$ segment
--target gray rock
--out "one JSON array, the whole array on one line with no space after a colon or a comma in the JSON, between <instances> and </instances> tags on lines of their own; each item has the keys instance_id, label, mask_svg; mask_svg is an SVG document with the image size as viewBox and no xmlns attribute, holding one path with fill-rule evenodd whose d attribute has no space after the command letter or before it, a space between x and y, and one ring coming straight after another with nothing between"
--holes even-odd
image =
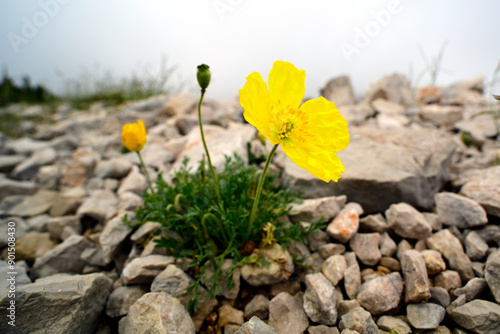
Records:
<instances>
[{"instance_id":1,"label":"gray rock","mask_svg":"<svg viewBox=\"0 0 500 334\"><path fill-rule=\"evenodd\" d=\"M106 307L106 314L110 317L120 317L128 314L130 307L140 298L147 292L147 288L142 286L120 286L115 289L109 296Z\"/></svg>"},{"instance_id":2,"label":"gray rock","mask_svg":"<svg viewBox=\"0 0 500 334\"><path fill-rule=\"evenodd\" d=\"M488 251L489 247L488 245L475 231L471 231L465 239L465 247L467 256L473 261L478 261L483 259Z\"/></svg>"},{"instance_id":3,"label":"gray rock","mask_svg":"<svg viewBox=\"0 0 500 334\"><path fill-rule=\"evenodd\" d=\"M432 249L439 251L445 258L448 262L450 268L455 270L460 273L460 277L464 283L473 278L474 274L472 268L472 264L470 260L464 252L460 240L456 237L447 229L434 233L434 234L427 239L427 245Z\"/></svg>"},{"instance_id":4,"label":"gray rock","mask_svg":"<svg viewBox=\"0 0 500 334\"><path fill-rule=\"evenodd\" d=\"M352 252L349 252L344 255L347 263L347 266L344 272L344 286L348 297L351 299L357 298L356 297L358 290L361 285L361 274L359 265L356 258L356 254Z\"/></svg>"},{"instance_id":5,"label":"gray rock","mask_svg":"<svg viewBox=\"0 0 500 334\"><path fill-rule=\"evenodd\" d=\"M356 233L350 242L350 246L352 250L356 253L356 255L361 262L366 265L373 266L377 264L381 260L382 255L378 247L380 240L380 233Z\"/></svg>"},{"instance_id":6,"label":"gray rock","mask_svg":"<svg viewBox=\"0 0 500 334\"><path fill-rule=\"evenodd\" d=\"M259 250L260 252L269 263L269 266L259 266L255 264L245 264L241 269L241 276L246 282L253 286L271 285L285 280L290 276L294 269L294 266L290 254L282 248L279 244L276 244L272 247Z\"/></svg>"},{"instance_id":7,"label":"gray rock","mask_svg":"<svg viewBox=\"0 0 500 334\"><path fill-rule=\"evenodd\" d=\"M327 227L326 232L332 237L342 243L346 243L348 241L357 233L359 226L359 215L355 212L347 211L338 215Z\"/></svg>"},{"instance_id":8,"label":"gray rock","mask_svg":"<svg viewBox=\"0 0 500 334\"><path fill-rule=\"evenodd\" d=\"M127 192L119 194L118 198L119 202L118 206L118 210L125 211L135 211L140 204L142 204L143 200L142 197L134 193L130 192Z\"/></svg>"},{"instance_id":9,"label":"gray rock","mask_svg":"<svg viewBox=\"0 0 500 334\"><path fill-rule=\"evenodd\" d=\"M421 239L431 235L432 228L423 215L413 207L405 202L391 205L389 209L385 213L389 227L397 234L403 238L416 239Z\"/></svg>"},{"instance_id":10,"label":"gray rock","mask_svg":"<svg viewBox=\"0 0 500 334\"><path fill-rule=\"evenodd\" d=\"M431 297L429 280L428 279L424 258L421 253L415 250L407 250L401 259L401 264L405 282L405 303L426 301Z\"/></svg>"},{"instance_id":11,"label":"gray rock","mask_svg":"<svg viewBox=\"0 0 500 334\"><path fill-rule=\"evenodd\" d=\"M462 286L462 281L458 272L451 270L446 270L435 276L434 281L434 285L438 287L441 287L448 291L455 289L461 286Z\"/></svg>"},{"instance_id":12,"label":"gray rock","mask_svg":"<svg viewBox=\"0 0 500 334\"><path fill-rule=\"evenodd\" d=\"M129 312L125 320L119 322L119 332L124 334L149 333L170 333L174 332L195 334L195 327L193 322L187 311L177 298L173 297L165 292L151 292L145 294L140 298L130 307Z\"/></svg>"},{"instance_id":13,"label":"gray rock","mask_svg":"<svg viewBox=\"0 0 500 334\"><path fill-rule=\"evenodd\" d=\"M403 283L401 275L397 272L386 275L377 277L361 285L356 299L362 307L374 315L384 313L397 307L400 301L403 290Z\"/></svg>"},{"instance_id":14,"label":"gray rock","mask_svg":"<svg viewBox=\"0 0 500 334\"><path fill-rule=\"evenodd\" d=\"M95 192L89 197L84 201L77 211L77 214L83 216L87 216L99 222L104 222L114 216L117 212L116 208L118 201L114 193L108 190L100 190Z\"/></svg>"},{"instance_id":15,"label":"gray rock","mask_svg":"<svg viewBox=\"0 0 500 334\"><path fill-rule=\"evenodd\" d=\"M244 311L244 315L246 319L251 318L255 316L261 319L268 319L269 313L269 305L270 303L269 298L261 294L256 294L252 299L245 307Z\"/></svg>"},{"instance_id":16,"label":"gray rock","mask_svg":"<svg viewBox=\"0 0 500 334\"><path fill-rule=\"evenodd\" d=\"M134 193L138 195L142 195L148 188L148 184L144 175L139 170L138 166L132 166L132 168L127 176L123 179L117 192L117 194L122 194L128 192Z\"/></svg>"},{"instance_id":17,"label":"gray rock","mask_svg":"<svg viewBox=\"0 0 500 334\"><path fill-rule=\"evenodd\" d=\"M62 217L53 217L48 220L47 225L49 232L51 236L54 240L60 240L60 241L64 240L71 235L77 235L81 234L82 228L80 222L80 216L64 216Z\"/></svg>"},{"instance_id":18,"label":"gray rock","mask_svg":"<svg viewBox=\"0 0 500 334\"><path fill-rule=\"evenodd\" d=\"M55 149L50 147L46 147L34 153L28 158L21 163L16 166L12 172L12 176L17 179L28 180L32 179L37 173L39 168L44 165L48 165L55 161L57 157L57 153Z\"/></svg>"},{"instance_id":19,"label":"gray rock","mask_svg":"<svg viewBox=\"0 0 500 334\"><path fill-rule=\"evenodd\" d=\"M331 256L336 255L340 255L344 253L346 249L345 245L334 243L329 243L327 244L321 245L318 249L318 253L325 259L326 259Z\"/></svg>"},{"instance_id":20,"label":"gray rock","mask_svg":"<svg viewBox=\"0 0 500 334\"><path fill-rule=\"evenodd\" d=\"M366 101L371 102L378 98L382 98L405 106L409 106L413 104L413 95L411 90L410 83L404 75L395 72L394 74L386 76L371 84L366 93L364 99Z\"/></svg>"},{"instance_id":21,"label":"gray rock","mask_svg":"<svg viewBox=\"0 0 500 334\"><path fill-rule=\"evenodd\" d=\"M34 152L38 151L45 148L49 146L49 143L44 141L37 141L32 139L28 137L17 139L7 142L6 148L13 151L18 154L29 155Z\"/></svg>"},{"instance_id":22,"label":"gray rock","mask_svg":"<svg viewBox=\"0 0 500 334\"><path fill-rule=\"evenodd\" d=\"M11 216L0 220L0 249L8 246L10 237L10 242L18 240L24 236L28 231L30 227L26 221L20 217ZM11 248L13 245L11 243Z\"/></svg>"},{"instance_id":23,"label":"gray rock","mask_svg":"<svg viewBox=\"0 0 500 334\"><path fill-rule=\"evenodd\" d=\"M16 295L15 333L94 333L98 326L100 317L104 309L107 297L111 291L112 281L101 273L86 275L74 275L60 274L40 279L33 283L18 288ZM7 324L8 318L4 316L0 320L0 331L7 333L13 332L11 326ZM6 309L10 299L5 296L0 302L0 313L7 314Z\"/></svg>"},{"instance_id":24,"label":"gray rock","mask_svg":"<svg viewBox=\"0 0 500 334\"><path fill-rule=\"evenodd\" d=\"M385 267L391 270L392 271L399 271L401 270L401 266L400 262L396 259L391 257L382 257L381 262L380 260L380 265Z\"/></svg>"},{"instance_id":25,"label":"gray rock","mask_svg":"<svg viewBox=\"0 0 500 334\"><path fill-rule=\"evenodd\" d=\"M36 183L42 188L46 189L55 190L59 187L59 181L61 174L60 167L57 165L47 165L40 167L37 174L35 178Z\"/></svg>"},{"instance_id":26,"label":"gray rock","mask_svg":"<svg viewBox=\"0 0 500 334\"><path fill-rule=\"evenodd\" d=\"M28 232L23 236L16 240L16 260L25 260L31 263L37 259L45 255L56 246L54 242L50 237L49 233Z\"/></svg>"},{"instance_id":27,"label":"gray rock","mask_svg":"<svg viewBox=\"0 0 500 334\"><path fill-rule=\"evenodd\" d=\"M450 303L450 296L447 290L441 287L432 287L430 288L431 296L431 302L435 301L444 307L448 307Z\"/></svg>"},{"instance_id":28,"label":"gray rock","mask_svg":"<svg viewBox=\"0 0 500 334\"><path fill-rule=\"evenodd\" d=\"M278 334L278 332L271 327L269 326L257 317L253 316L249 321L245 322L235 334Z\"/></svg>"},{"instance_id":29,"label":"gray rock","mask_svg":"<svg viewBox=\"0 0 500 334\"><path fill-rule=\"evenodd\" d=\"M318 326L309 326L307 330L308 332L308 334L338 334L340 333L338 329L335 327L329 327L324 325L320 325Z\"/></svg>"},{"instance_id":30,"label":"gray rock","mask_svg":"<svg viewBox=\"0 0 500 334\"><path fill-rule=\"evenodd\" d=\"M375 232L382 233L388 230L388 226L386 221L382 214L378 213L379 214L369 215L360 219L360 225L359 230L362 232Z\"/></svg>"},{"instance_id":31,"label":"gray rock","mask_svg":"<svg viewBox=\"0 0 500 334\"><path fill-rule=\"evenodd\" d=\"M360 125L364 124L367 119L375 115L375 111L370 104L365 102L360 103L355 105L350 105L338 106L339 110L343 116L348 122L348 124L356 125Z\"/></svg>"},{"instance_id":32,"label":"gray rock","mask_svg":"<svg viewBox=\"0 0 500 334\"><path fill-rule=\"evenodd\" d=\"M281 292L271 300L269 310L269 320L268 324L281 334L299 334L304 333L309 325L308 317L304 311L302 303L303 295L302 293L298 293L297 295L293 296L285 292Z\"/></svg>"},{"instance_id":33,"label":"gray rock","mask_svg":"<svg viewBox=\"0 0 500 334\"><path fill-rule=\"evenodd\" d=\"M237 325L241 326L244 322L243 311L234 308L228 304L225 304L218 308L218 319L217 324L218 328L225 328L224 332L226 332L226 325Z\"/></svg>"},{"instance_id":34,"label":"gray rock","mask_svg":"<svg viewBox=\"0 0 500 334\"><path fill-rule=\"evenodd\" d=\"M9 179L0 174L0 200L2 200L6 197L16 195L30 195L36 192L38 189L35 183L28 181L18 181Z\"/></svg>"},{"instance_id":35,"label":"gray rock","mask_svg":"<svg viewBox=\"0 0 500 334\"><path fill-rule=\"evenodd\" d=\"M389 332L394 329L398 334L411 334L412 332L411 328L410 327L406 322L399 318L391 316L388 316L384 315L377 320L377 326L382 330Z\"/></svg>"},{"instance_id":36,"label":"gray rock","mask_svg":"<svg viewBox=\"0 0 500 334\"><path fill-rule=\"evenodd\" d=\"M113 178L120 179L128 175L133 165L127 160L116 157L113 157L108 160L102 160L97 163L94 173L94 175L100 178Z\"/></svg>"},{"instance_id":37,"label":"gray rock","mask_svg":"<svg viewBox=\"0 0 500 334\"><path fill-rule=\"evenodd\" d=\"M355 128L350 128L351 140L347 149L337 153L346 169L342 176L342 182L335 182L326 183L316 178L290 161L285 160L282 178L282 187L304 191L303 197L311 197L341 195L345 194L350 200L361 204L367 214L383 212L393 203L405 202L416 207L431 211L433 204L433 197L449 178L449 168L457 145L448 133L433 129L411 129L388 131L376 129L370 126Z\"/></svg>"},{"instance_id":38,"label":"gray rock","mask_svg":"<svg viewBox=\"0 0 500 334\"><path fill-rule=\"evenodd\" d=\"M459 325L464 328L478 334L483 334L498 333L500 330L500 305L495 303L483 300L474 300L455 308L449 312L450 317Z\"/></svg>"},{"instance_id":39,"label":"gray rock","mask_svg":"<svg viewBox=\"0 0 500 334\"><path fill-rule=\"evenodd\" d=\"M335 196L313 199L305 199L301 204L293 204L291 213L288 215L293 222L309 222L320 219L322 217L328 220L333 219L345 205L347 198L344 194L336 197Z\"/></svg>"},{"instance_id":40,"label":"gray rock","mask_svg":"<svg viewBox=\"0 0 500 334\"><path fill-rule=\"evenodd\" d=\"M15 206L10 210L10 214L13 215L27 217L37 216L46 212L53 206L57 198L58 193L54 191L49 190L39 189L34 195L26 197L24 200Z\"/></svg>"},{"instance_id":41,"label":"gray rock","mask_svg":"<svg viewBox=\"0 0 500 334\"><path fill-rule=\"evenodd\" d=\"M334 287L330 281L321 273L314 274L310 274L305 276L306 290L303 296L303 308L309 318L314 322L328 325L332 325L336 324L337 318L337 295Z\"/></svg>"},{"instance_id":42,"label":"gray rock","mask_svg":"<svg viewBox=\"0 0 500 334\"><path fill-rule=\"evenodd\" d=\"M494 296L497 303L500 303L500 250L497 250L489 256L486 263L485 272L484 276L487 283L491 291Z\"/></svg>"},{"instance_id":43,"label":"gray rock","mask_svg":"<svg viewBox=\"0 0 500 334\"><path fill-rule=\"evenodd\" d=\"M478 299L481 294L486 290L488 286L486 280L483 278L475 277L468 282L465 286L455 289L453 293L457 297L465 293L467 302L472 301L470 300Z\"/></svg>"},{"instance_id":44,"label":"gray rock","mask_svg":"<svg viewBox=\"0 0 500 334\"><path fill-rule=\"evenodd\" d=\"M429 303L422 303L420 304L410 304L406 306L407 313L407 317L409 321L412 326L418 329L436 329L443 320L445 316L446 312L445 308L440 305Z\"/></svg>"},{"instance_id":45,"label":"gray rock","mask_svg":"<svg viewBox=\"0 0 500 334\"><path fill-rule=\"evenodd\" d=\"M379 115L378 114L379 118L381 114L387 116L399 116L404 115L405 107L402 105L398 103L387 100L383 98L377 98L371 102L372 106Z\"/></svg>"},{"instance_id":46,"label":"gray rock","mask_svg":"<svg viewBox=\"0 0 500 334\"><path fill-rule=\"evenodd\" d=\"M156 222L145 222L144 224L140 225L140 227L130 236L130 240L138 244L142 244L143 243L151 237L152 237L154 233L160 229L162 225L160 223Z\"/></svg>"},{"instance_id":47,"label":"gray rock","mask_svg":"<svg viewBox=\"0 0 500 334\"><path fill-rule=\"evenodd\" d=\"M459 228L471 228L486 225L488 221L485 210L475 201L466 197L457 194L445 192L442 192L435 195L436 210L441 222L447 225L455 226Z\"/></svg>"},{"instance_id":48,"label":"gray rock","mask_svg":"<svg viewBox=\"0 0 500 334\"><path fill-rule=\"evenodd\" d=\"M354 105L357 103L353 88L349 77L345 75L343 75L332 79L331 79L321 91L321 95L330 101L334 102L336 106L350 105Z\"/></svg>"},{"instance_id":49,"label":"gray rock","mask_svg":"<svg viewBox=\"0 0 500 334\"><path fill-rule=\"evenodd\" d=\"M446 265L442 257L441 253L435 250L423 250L421 253L424 259L426 268L427 269L427 273L429 276L433 276L445 270L446 270Z\"/></svg>"},{"instance_id":50,"label":"gray rock","mask_svg":"<svg viewBox=\"0 0 500 334\"><path fill-rule=\"evenodd\" d=\"M495 125L495 120L494 115L490 114L479 114L469 118L457 123L455 127L462 132L466 133L476 145L481 146L488 138L492 138L496 136L498 132Z\"/></svg>"},{"instance_id":51,"label":"gray rock","mask_svg":"<svg viewBox=\"0 0 500 334\"><path fill-rule=\"evenodd\" d=\"M68 238L40 258L37 258L33 266L32 274L36 277L43 277L59 273L73 273L77 274L81 273L86 263L80 259L80 254L87 248L92 247L92 243L88 239L83 236L77 235L73 235Z\"/></svg>"},{"instance_id":52,"label":"gray rock","mask_svg":"<svg viewBox=\"0 0 500 334\"><path fill-rule=\"evenodd\" d=\"M190 277L182 270L173 264L169 264L162 272L155 277L151 285L151 291L154 292L163 291L174 297L179 298L180 302L186 307L193 296L193 291L188 292L188 289L194 284L194 280ZM199 331L205 319L217 305L217 299L209 299L207 290L201 286L199 286L197 295L198 301L198 309L192 316L196 330Z\"/></svg>"},{"instance_id":53,"label":"gray rock","mask_svg":"<svg viewBox=\"0 0 500 334\"><path fill-rule=\"evenodd\" d=\"M472 199L476 201L485 209L488 214L496 216L500 216L500 195L497 190L500 188L500 165L477 171L470 175L467 180L463 185L460 191L460 194Z\"/></svg>"},{"instance_id":54,"label":"gray rock","mask_svg":"<svg viewBox=\"0 0 500 334\"><path fill-rule=\"evenodd\" d=\"M459 106L446 106L435 104L429 104L421 107L419 111L419 116L422 120L427 121L433 124L438 126L450 128L456 123L463 119L463 108Z\"/></svg>"},{"instance_id":55,"label":"gray rock","mask_svg":"<svg viewBox=\"0 0 500 334\"><path fill-rule=\"evenodd\" d=\"M387 232L384 232L380 234L380 239L379 246L382 256L390 257L394 255L396 253L397 249L397 245Z\"/></svg>"},{"instance_id":56,"label":"gray rock","mask_svg":"<svg viewBox=\"0 0 500 334\"><path fill-rule=\"evenodd\" d=\"M378 334L378 328L371 316L371 314L360 307L356 307L347 313L342 316L338 327L342 332L345 330L351 330L356 331L361 334Z\"/></svg>"},{"instance_id":57,"label":"gray rock","mask_svg":"<svg viewBox=\"0 0 500 334\"><path fill-rule=\"evenodd\" d=\"M126 212L122 212L115 217L107 222L103 230L100 235L99 240L103 254L105 264L111 263L115 257L116 254L119 250L122 244L132 232L132 229L123 222L123 218Z\"/></svg>"},{"instance_id":58,"label":"gray rock","mask_svg":"<svg viewBox=\"0 0 500 334\"><path fill-rule=\"evenodd\" d=\"M0 172L4 173L8 173L12 171L13 168L27 158L23 155L0 155Z\"/></svg>"},{"instance_id":59,"label":"gray rock","mask_svg":"<svg viewBox=\"0 0 500 334\"><path fill-rule=\"evenodd\" d=\"M11 265L7 262L0 260L0 298L3 298L3 294L10 294L17 289L28 284L33 283L29 277L26 272L26 268L21 266L20 265L20 261L16 262L15 267L11 269Z\"/></svg>"},{"instance_id":60,"label":"gray rock","mask_svg":"<svg viewBox=\"0 0 500 334\"><path fill-rule=\"evenodd\" d=\"M157 275L161 273L168 265L172 264L175 260L172 256L154 255L150 255L148 256L134 259L126 265L122 272L121 277L122 282L126 285L139 284L151 284Z\"/></svg>"},{"instance_id":61,"label":"gray rock","mask_svg":"<svg viewBox=\"0 0 500 334\"><path fill-rule=\"evenodd\" d=\"M335 286L337 286L339 282L343 279L345 270L347 267L347 263L344 256L340 255L333 255L329 257L322 263L321 270L325 277Z\"/></svg>"}]
</instances>

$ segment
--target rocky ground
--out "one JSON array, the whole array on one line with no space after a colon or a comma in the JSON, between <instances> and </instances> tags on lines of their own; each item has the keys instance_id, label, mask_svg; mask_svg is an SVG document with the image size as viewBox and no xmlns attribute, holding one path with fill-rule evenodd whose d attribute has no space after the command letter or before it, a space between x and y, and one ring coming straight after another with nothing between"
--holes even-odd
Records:
<instances>
[{"instance_id":1,"label":"rocky ground","mask_svg":"<svg viewBox=\"0 0 500 334\"><path fill-rule=\"evenodd\" d=\"M262 268L247 264L235 273L235 289L221 292L216 301L207 298L205 289L199 292L200 307L191 317L184 308L191 296L185 293L193 279L185 273L186 263L155 247L151 236L160 226L152 221L134 230L122 224L124 213L132 217L147 185L135 153L121 155L121 125L142 119L148 130L148 141L142 153L151 175L169 175L180 166L183 156L188 156L193 167L203 154L196 117L197 95L161 96L115 108L106 108L98 104L85 111L75 111L63 104L50 116L43 107L10 106L5 112L44 117L51 120L42 124L25 121L21 127L30 135L16 140L0 135L0 247L4 261L0 262L0 333L317 333L500 333L500 146L496 118L485 110L500 112L499 105L485 102L482 79L467 80L448 87L427 87L413 91L404 76L393 74L373 83L362 101L356 101L348 76L333 79L320 93L335 103L349 122L352 143L339 155L347 169L338 183L324 183L293 164L281 151L271 166L280 173L282 186L304 191L305 202L295 207L289 221L304 224L322 216L330 220L326 230L310 235L308 244L294 243L286 251L278 245L261 251L271 264ZM223 166L225 154L246 156L246 143L251 141L253 149L263 151L253 127L244 123L238 101L221 102L207 99L202 108L208 144L215 166ZM8 231L10 225L15 225L16 284L14 297L9 296ZM8 325L10 300L15 300L15 327ZM307 267L293 265L292 256L304 257Z\"/></svg>"}]
</instances>

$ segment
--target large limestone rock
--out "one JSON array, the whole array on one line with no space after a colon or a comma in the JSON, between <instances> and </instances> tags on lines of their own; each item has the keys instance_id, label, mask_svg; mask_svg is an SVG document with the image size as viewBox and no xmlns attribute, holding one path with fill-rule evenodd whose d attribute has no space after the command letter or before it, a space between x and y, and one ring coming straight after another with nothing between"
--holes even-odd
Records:
<instances>
[{"instance_id":1,"label":"large limestone rock","mask_svg":"<svg viewBox=\"0 0 500 334\"><path fill-rule=\"evenodd\" d=\"M58 274L38 280L34 283L19 287L16 293L16 314L15 329L6 323L9 319L5 316L0 317L0 333L31 333L35 334L54 333L95 333L108 296L111 291L112 281L101 273L87 275L76 275ZM4 315L8 314L6 309L10 303L10 299L5 294L0 302L0 312Z\"/></svg>"},{"instance_id":2,"label":"large limestone rock","mask_svg":"<svg viewBox=\"0 0 500 334\"><path fill-rule=\"evenodd\" d=\"M394 203L405 202L417 208L432 211L433 201L434 196L448 179L448 169L457 146L450 134L434 129L414 129L396 130L388 132L377 129L371 126L366 126L358 128L350 128L351 141L346 150L337 153L346 169L339 182L326 183L316 178L306 171L297 166L289 159L284 160L283 186L303 191L304 198L321 197L346 194L349 201L359 202L367 213L375 213L383 211Z\"/></svg>"}]
</instances>

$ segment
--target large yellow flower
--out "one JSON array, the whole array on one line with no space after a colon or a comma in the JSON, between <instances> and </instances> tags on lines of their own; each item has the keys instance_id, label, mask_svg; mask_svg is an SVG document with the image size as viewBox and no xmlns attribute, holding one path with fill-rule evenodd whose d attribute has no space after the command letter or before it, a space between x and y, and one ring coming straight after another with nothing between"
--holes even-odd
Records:
<instances>
[{"instance_id":1,"label":"large yellow flower","mask_svg":"<svg viewBox=\"0 0 500 334\"><path fill-rule=\"evenodd\" d=\"M240 103L244 109L244 118L275 145L280 144L286 155L300 167L326 182L333 180L337 182L345 168L335 152L343 150L349 145L349 134L347 128L347 122L336 108L335 104L322 97L301 104L305 91L305 71L297 69L292 63L281 61L276 61L268 76L269 90L260 73L256 72L250 74L244 87L239 91Z\"/></svg>"},{"instance_id":2,"label":"large yellow flower","mask_svg":"<svg viewBox=\"0 0 500 334\"><path fill-rule=\"evenodd\" d=\"M122 141L125 147L130 151L134 151L139 152L145 146L146 142L146 130L144 125L142 121L138 119L138 123L129 124L124 124L122 131Z\"/></svg>"}]
</instances>

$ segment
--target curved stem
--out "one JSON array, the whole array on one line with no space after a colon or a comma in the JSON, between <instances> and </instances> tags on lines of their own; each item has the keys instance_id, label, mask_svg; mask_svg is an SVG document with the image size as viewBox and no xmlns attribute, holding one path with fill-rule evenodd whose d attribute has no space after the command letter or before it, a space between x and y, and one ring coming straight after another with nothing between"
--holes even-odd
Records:
<instances>
[{"instance_id":1,"label":"curved stem","mask_svg":"<svg viewBox=\"0 0 500 334\"><path fill-rule=\"evenodd\" d=\"M215 183L215 187L219 205L222 205L222 203L220 191L220 186L216 175L212 164L208 149L206 143L202 124L201 111L201 106L203 98L205 93L205 89L202 89L200 99L198 105L198 115L201 137L203 144L207 157L210 172L213 178Z\"/></svg>"},{"instance_id":2,"label":"curved stem","mask_svg":"<svg viewBox=\"0 0 500 334\"><path fill-rule=\"evenodd\" d=\"M153 189L151 180L149 174L149 173L145 164L140 153L140 151L137 151L138 156L143 169L150 189L153 194L155 193L154 189Z\"/></svg>"},{"instance_id":3,"label":"curved stem","mask_svg":"<svg viewBox=\"0 0 500 334\"><path fill-rule=\"evenodd\" d=\"M247 235L247 240L250 236L250 234L252 230L254 221L255 221L257 209L259 202L265 178L265 176L269 167L270 162L279 144L275 144L267 158L266 163L260 178L259 181L257 188L256 193L254 200L253 206L251 211L249 225Z\"/></svg>"}]
</instances>

